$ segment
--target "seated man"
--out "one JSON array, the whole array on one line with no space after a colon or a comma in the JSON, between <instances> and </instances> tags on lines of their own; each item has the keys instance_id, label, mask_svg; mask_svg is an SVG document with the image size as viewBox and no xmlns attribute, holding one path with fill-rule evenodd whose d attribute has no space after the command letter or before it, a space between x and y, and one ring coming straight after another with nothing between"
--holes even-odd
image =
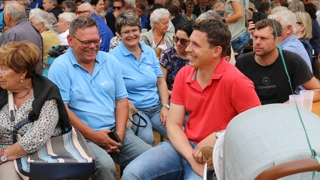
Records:
<instances>
[{"instance_id":1,"label":"seated man","mask_svg":"<svg viewBox=\"0 0 320 180\"><path fill-rule=\"evenodd\" d=\"M122 75L120 65L115 57L99 50L101 39L98 32L98 28L95 19L88 17L78 17L70 24L69 33L67 37L70 48L62 55L57 58L51 66L49 72L49 79L58 85L61 95L66 107L71 124L87 139L89 145L96 157L96 170L92 176L92 180L110 180L115 179L116 175L115 162L123 166L125 166L142 153L151 147L135 135L131 129L125 127L128 117L128 105L127 94ZM120 141L113 140L111 136L109 137L107 133L113 130L119 137Z\"/></svg>"},{"instance_id":2,"label":"seated man","mask_svg":"<svg viewBox=\"0 0 320 180\"><path fill-rule=\"evenodd\" d=\"M290 95L297 86L301 85L308 90L314 90L314 101L320 101L320 86L318 82L311 72L305 61L303 60L301 56L290 51L283 50L283 57L288 71L292 86L288 83L288 79L280 55L278 48L277 49L278 43L276 37L276 31L279 38L282 34L282 28L279 22L274 21L276 30L273 27L273 23L271 19L266 19L256 22L253 39L253 45L254 51L249 53L244 54L239 57L236 62L236 67L250 79L254 82L255 88L262 104L281 103L288 101Z\"/></svg>"},{"instance_id":3,"label":"seated man","mask_svg":"<svg viewBox=\"0 0 320 180\"><path fill-rule=\"evenodd\" d=\"M169 140L147 151L130 163L125 169L122 178L123 180L142 179L181 179L181 178L194 180L202 178L205 160L200 150L206 146L214 146L219 132L224 130L232 118L240 113L261 104L254 90L253 83L222 57L227 56L227 51L230 47L230 43L231 35L226 24L219 20L207 19L195 23L190 39L190 43L186 50L190 55L190 66L186 66L181 69L176 77L172 92L171 103L167 124L167 129ZM190 112L190 116L186 123L184 130L182 128L186 111Z\"/></svg>"}]
</instances>

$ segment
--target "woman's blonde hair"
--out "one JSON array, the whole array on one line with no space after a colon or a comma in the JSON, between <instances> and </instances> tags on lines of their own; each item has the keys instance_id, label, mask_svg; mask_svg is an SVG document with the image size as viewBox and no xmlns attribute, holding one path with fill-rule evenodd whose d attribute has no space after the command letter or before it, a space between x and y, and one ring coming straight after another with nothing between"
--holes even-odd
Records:
<instances>
[{"instance_id":1,"label":"woman's blonde hair","mask_svg":"<svg viewBox=\"0 0 320 180\"><path fill-rule=\"evenodd\" d=\"M310 16L307 12L303 12L299 11L300 12L295 12L296 17L297 21L297 23L302 23L302 24L304 27L304 29L302 33L302 37L308 39L306 40L310 40L312 37L312 20Z\"/></svg>"},{"instance_id":2,"label":"woman's blonde hair","mask_svg":"<svg viewBox=\"0 0 320 180\"><path fill-rule=\"evenodd\" d=\"M30 78L36 74L36 67L38 62L40 58L40 49L35 45L28 41L24 40L24 41L15 42L15 41L5 44L0 47L0 64L4 66L14 70L17 74L24 71L28 71L25 78Z\"/></svg>"}]
</instances>

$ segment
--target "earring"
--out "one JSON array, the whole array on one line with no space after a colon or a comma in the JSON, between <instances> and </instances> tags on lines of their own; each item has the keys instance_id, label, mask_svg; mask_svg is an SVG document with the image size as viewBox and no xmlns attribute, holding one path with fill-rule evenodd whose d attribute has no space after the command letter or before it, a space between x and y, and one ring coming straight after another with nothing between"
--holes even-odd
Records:
<instances>
[{"instance_id":1,"label":"earring","mask_svg":"<svg viewBox=\"0 0 320 180\"><path fill-rule=\"evenodd\" d=\"M20 82L22 83L23 81L22 77Z\"/></svg>"}]
</instances>

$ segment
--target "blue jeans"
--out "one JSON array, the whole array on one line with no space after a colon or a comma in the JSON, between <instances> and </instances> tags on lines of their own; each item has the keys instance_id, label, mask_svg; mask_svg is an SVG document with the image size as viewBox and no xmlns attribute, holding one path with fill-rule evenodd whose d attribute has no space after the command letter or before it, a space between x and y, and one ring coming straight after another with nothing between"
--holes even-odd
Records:
<instances>
[{"instance_id":1,"label":"blue jeans","mask_svg":"<svg viewBox=\"0 0 320 180\"><path fill-rule=\"evenodd\" d=\"M141 138L143 140L148 144L152 145L154 144L154 140L153 129L160 133L163 137L167 138L167 131L165 127L162 124L160 117L160 113L162 106L161 104L147 108L141 109L137 109L139 110L139 114L147 121L147 126L145 127L137 127L136 125L132 125L132 131L137 132L137 136ZM139 117L135 115L133 118L134 123L139 124ZM145 121L144 123L140 118L140 125L145 125Z\"/></svg>"},{"instance_id":2,"label":"blue jeans","mask_svg":"<svg viewBox=\"0 0 320 180\"><path fill-rule=\"evenodd\" d=\"M247 29L246 31L245 29L245 33L244 31L240 36L235 39L231 41L232 47L234 51L234 52L238 52L238 57L242 54L245 47L246 47L249 42L250 36Z\"/></svg>"},{"instance_id":3,"label":"blue jeans","mask_svg":"<svg viewBox=\"0 0 320 180\"><path fill-rule=\"evenodd\" d=\"M95 162L95 170L92 176L91 175L92 180L116 180L116 171L115 167L114 162L122 166L126 166L134 159L144 152L151 148L151 146L147 144L139 138L135 136L132 130L128 128L126 128L125 136L122 142L122 146L120 148L120 153L108 153L103 149L91 141L87 140L89 146L93 152L96 157Z\"/></svg>"},{"instance_id":4,"label":"blue jeans","mask_svg":"<svg viewBox=\"0 0 320 180\"><path fill-rule=\"evenodd\" d=\"M193 171L191 166L185 158L184 158L177 152L169 141L166 141L161 143L157 146L147 151L141 155L133 161L125 168L123 173L122 180L156 180L164 179L173 180L187 179L194 180L202 180L202 178ZM195 145L194 143L190 143L194 149Z\"/></svg>"}]
</instances>

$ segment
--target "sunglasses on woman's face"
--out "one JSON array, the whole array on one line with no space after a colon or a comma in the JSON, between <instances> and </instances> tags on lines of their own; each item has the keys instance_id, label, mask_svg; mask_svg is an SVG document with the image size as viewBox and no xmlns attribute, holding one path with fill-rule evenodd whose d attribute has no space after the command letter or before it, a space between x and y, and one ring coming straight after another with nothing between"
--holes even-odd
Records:
<instances>
[{"instance_id":1,"label":"sunglasses on woman's face","mask_svg":"<svg viewBox=\"0 0 320 180\"><path fill-rule=\"evenodd\" d=\"M177 44L180 40L180 44L182 45L186 45L189 41L190 43L190 40L185 39L177 37L178 36L173 36L173 41Z\"/></svg>"}]
</instances>

